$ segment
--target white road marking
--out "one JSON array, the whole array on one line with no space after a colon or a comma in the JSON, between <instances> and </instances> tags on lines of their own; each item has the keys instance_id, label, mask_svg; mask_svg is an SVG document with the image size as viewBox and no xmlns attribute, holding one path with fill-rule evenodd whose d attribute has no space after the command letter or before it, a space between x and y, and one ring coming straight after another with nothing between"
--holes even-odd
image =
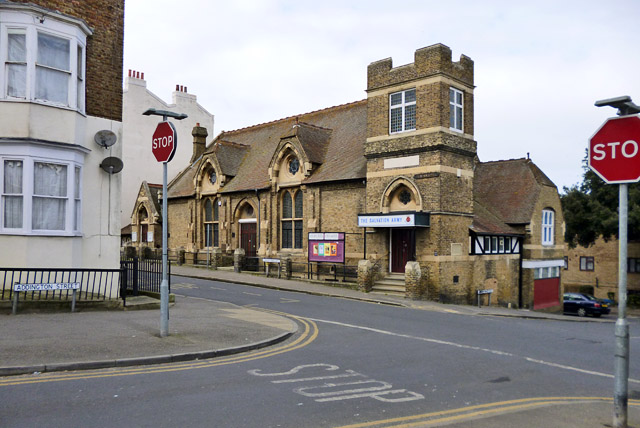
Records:
<instances>
[{"instance_id":1,"label":"white road marking","mask_svg":"<svg viewBox=\"0 0 640 428\"><path fill-rule=\"evenodd\" d=\"M242 292L243 294L255 296L261 296L259 297L263 296L261 294L246 292Z\"/></svg>"},{"instance_id":2,"label":"white road marking","mask_svg":"<svg viewBox=\"0 0 640 428\"><path fill-rule=\"evenodd\" d=\"M344 370L344 374L340 374L325 376L316 376L288 379L271 380L271 383L278 384L304 382L308 382L306 386L295 388L293 392L303 396L312 398L317 402L325 402L369 397L379 401L394 403L418 400L426 398L421 394L403 389L392 389L393 385L389 383L372 379L367 376L351 370ZM285 372L271 373L264 373L259 369L248 370L249 374L262 377L278 377L295 375L305 368L317 372L320 367L324 371L335 371L340 368L336 365L320 363L301 365ZM350 377L360 377L360 380L336 383L322 382L330 379L343 379ZM384 397L394 394L397 398ZM354 384L358 386L353 388Z\"/></svg>"},{"instance_id":3,"label":"white road marking","mask_svg":"<svg viewBox=\"0 0 640 428\"><path fill-rule=\"evenodd\" d=\"M314 321L331 324L373 332L388 335L422 341L455 347L465 349L475 350L510 357L523 358L527 361L533 363L582 373L595 376L610 378L614 378L614 375L605 373L587 370L561 364L553 363L527 357L521 357L511 353L474 346L467 345L446 341L403 334L362 326L360 326L333 321L309 318ZM633 379L629 378L628 381L632 383L640 383L640 380Z\"/></svg>"},{"instance_id":4,"label":"white road marking","mask_svg":"<svg viewBox=\"0 0 640 428\"><path fill-rule=\"evenodd\" d=\"M370 331L377 333L406 338L423 341L456 347L466 349L477 350L494 354L508 356L515 356L513 354L506 352L479 347L461 344L453 342L427 338L403 334L367 327L354 325L332 321L308 318L314 321L338 325L353 328Z\"/></svg>"}]
</instances>

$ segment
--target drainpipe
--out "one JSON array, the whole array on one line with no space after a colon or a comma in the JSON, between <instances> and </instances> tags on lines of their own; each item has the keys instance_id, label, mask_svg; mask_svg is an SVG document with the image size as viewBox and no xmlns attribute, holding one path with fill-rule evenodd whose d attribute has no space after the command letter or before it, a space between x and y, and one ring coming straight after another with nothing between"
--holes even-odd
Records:
<instances>
[{"instance_id":1,"label":"drainpipe","mask_svg":"<svg viewBox=\"0 0 640 428\"><path fill-rule=\"evenodd\" d=\"M259 247L261 242L260 239L260 215L261 207L259 194L259 190L255 188L255 192L258 202L258 211L256 216L257 222L257 240L256 257L259 251Z\"/></svg>"},{"instance_id":2,"label":"drainpipe","mask_svg":"<svg viewBox=\"0 0 640 428\"><path fill-rule=\"evenodd\" d=\"M523 238L518 238L519 242L520 257L519 258L519 269L518 290L518 309L523 309Z\"/></svg>"}]
</instances>

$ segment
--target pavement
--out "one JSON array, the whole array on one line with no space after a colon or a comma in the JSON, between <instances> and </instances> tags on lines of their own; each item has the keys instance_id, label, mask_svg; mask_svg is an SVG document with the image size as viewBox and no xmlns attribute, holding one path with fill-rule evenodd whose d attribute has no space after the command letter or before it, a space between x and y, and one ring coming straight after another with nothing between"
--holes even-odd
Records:
<instances>
[{"instance_id":1,"label":"pavement","mask_svg":"<svg viewBox=\"0 0 640 428\"><path fill-rule=\"evenodd\" d=\"M161 339L159 301L146 296L128 297L125 310L84 310L80 304L75 313L65 311L45 312L21 311L12 316L10 306L0 307L0 333L2 348L0 355L0 376L166 363L211 358L254 350L282 342L297 332L297 324L291 319L263 311L241 307L229 303L178 296L170 308L169 335ZM417 309L477 316L492 316L558 320L573 322L588 322L615 323L616 317L614 313L602 318L584 318L491 306L447 305L429 301L414 301L395 296L367 293L344 287L339 283L329 286L326 282L279 279L262 274L238 273L223 269L214 270L191 266L172 266L172 275L194 278L217 280L261 287L408 307ZM592 414L593 426L606 426L595 422L601 419L610 424L611 404L598 402L586 407L580 403L582 413L575 426L584 426L583 414ZM574 426L570 423L557 424L557 412L553 406L537 408L535 419L539 426ZM497 426L509 426L512 412L486 416ZM636 427L640 427L640 402L628 407ZM638 311L631 311L628 317L639 317ZM548 416L547 423L540 424L544 415ZM608 409L602 417L603 405Z\"/></svg>"}]
</instances>

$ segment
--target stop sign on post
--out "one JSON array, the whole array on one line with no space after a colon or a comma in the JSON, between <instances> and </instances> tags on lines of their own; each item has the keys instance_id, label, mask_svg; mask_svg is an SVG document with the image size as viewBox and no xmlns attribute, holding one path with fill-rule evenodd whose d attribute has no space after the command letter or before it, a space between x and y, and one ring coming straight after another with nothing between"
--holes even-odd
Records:
<instances>
[{"instance_id":1,"label":"stop sign on post","mask_svg":"<svg viewBox=\"0 0 640 428\"><path fill-rule=\"evenodd\" d=\"M159 123L152 137L152 151L158 162L170 162L175 153L177 145L177 134L174 125L168 121L164 121Z\"/></svg>"},{"instance_id":2,"label":"stop sign on post","mask_svg":"<svg viewBox=\"0 0 640 428\"><path fill-rule=\"evenodd\" d=\"M640 178L640 116L625 116L618 118L609 118L590 139L588 154L588 166L606 182L611 184L639 182Z\"/></svg>"}]
</instances>

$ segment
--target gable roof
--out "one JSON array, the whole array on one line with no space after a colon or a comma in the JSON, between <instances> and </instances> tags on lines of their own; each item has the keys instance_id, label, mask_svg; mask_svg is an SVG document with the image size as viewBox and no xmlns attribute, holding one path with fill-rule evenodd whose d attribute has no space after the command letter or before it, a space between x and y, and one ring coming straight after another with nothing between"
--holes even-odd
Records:
<instances>
[{"instance_id":1,"label":"gable roof","mask_svg":"<svg viewBox=\"0 0 640 428\"><path fill-rule=\"evenodd\" d=\"M220 189L221 193L233 192L267 188L271 185L268 169L273 156L283 136L297 136L310 161L319 164L308 178L303 180L303 184L363 178L366 176L366 160L364 156L364 143L366 139L366 99L351 103L286 118L233 131L221 133L206 149L202 157L179 173L169 185L168 197L173 198L195 195L193 181L201 163L210 154L217 156L224 175L236 175Z\"/></svg>"},{"instance_id":2,"label":"gable roof","mask_svg":"<svg viewBox=\"0 0 640 428\"><path fill-rule=\"evenodd\" d=\"M219 163L221 170L220 172L225 175L233 177L237 175L241 163L249 148L248 146L234 143L229 141L219 140L213 146L212 152L214 152Z\"/></svg>"},{"instance_id":3,"label":"gable roof","mask_svg":"<svg viewBox=\"0 0 640 428\"><path fill-rule=\"evenodd\" d=\"M480 163L476 164L474 175L474 205L476 209L477 222L474 218L473 228L478 228L478 230L485 228L489 230L497 227L496 220L502 222L505 226L526 224L530 223L535 205L540 193L542 186L557 187L530 159L517 159Z\"/></svg>"},{"instance_id":4,"label":"gable roof","mask_svg":"<svg viewBox=\"0 0 640 428\"><path fill-rule=\"evenodd\" d=\"M162 214L160 202L158 198L159 194L161 194L163 185L159 184L148 183L147 181L143 181L141 185L139 190L137 199L139 199L141 195L147 195L149 203L148 206L150 207L151 211L147 213L149 217L153 219L157 219L158 222L162 222ZM135 214L139 206L138 202L136 200L131 216Z\"/></svg>"}]
</instances>

